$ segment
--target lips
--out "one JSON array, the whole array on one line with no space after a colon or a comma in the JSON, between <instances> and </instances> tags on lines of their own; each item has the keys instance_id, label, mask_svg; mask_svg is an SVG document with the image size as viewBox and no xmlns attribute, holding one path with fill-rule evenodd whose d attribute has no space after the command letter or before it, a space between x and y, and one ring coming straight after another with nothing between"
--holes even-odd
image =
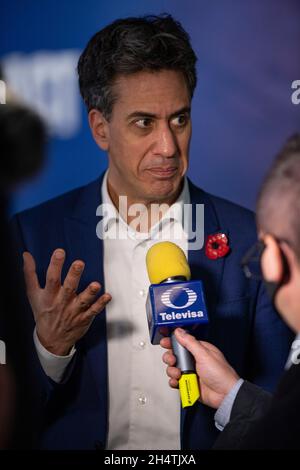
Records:
<instances>
[{"instance_id":1,"label":"lips","mask_svg":"<svg viewBox=\"0 0 300 470\"><path fill-rule=\"evenodd\" d=\"M150 173L157 177L162 178L169 178L173 176L177 172L178 168L176 167L168 167L166 168L158 167L156 168L152 168L148 170Z\"/></svg>"}]
</instances>

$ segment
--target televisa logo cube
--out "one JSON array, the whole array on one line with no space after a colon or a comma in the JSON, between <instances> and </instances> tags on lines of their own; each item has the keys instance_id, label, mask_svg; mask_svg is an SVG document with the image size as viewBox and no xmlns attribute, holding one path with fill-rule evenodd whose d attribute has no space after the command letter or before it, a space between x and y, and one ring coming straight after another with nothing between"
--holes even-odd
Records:
<instances>
[{"instance_id":1,"label":"televisa logo cube","mask_svg":"<svg viewBox=\"0 0 300 470\"><path fill-rule=\"evenodd\" d=\"M179 327L186 329L192 329L200 324L205 325L209 322L208 317L202 281L183 281L179 282L155 284L150 285L146 306L147 315L151 344L159 344L160 339L165 335L170 333L174 328Z\"/></svg>"}]
</instances>

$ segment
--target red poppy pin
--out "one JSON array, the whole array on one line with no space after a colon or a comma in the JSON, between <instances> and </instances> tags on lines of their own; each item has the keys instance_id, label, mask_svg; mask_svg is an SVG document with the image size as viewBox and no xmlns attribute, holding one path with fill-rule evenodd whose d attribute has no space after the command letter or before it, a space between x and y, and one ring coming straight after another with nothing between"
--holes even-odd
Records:
<instances>
[{"instance_id":1,"label":"red poppy pin","mask_svg":"<svg viewBox=\"0 0 300 470\"><path fill-rule=\"evenodd\" d=\"M205 253L208 258L214 260L218 258L221 258L227 255L230 250L230 248L228 244L228 237L223 233L217 233L215 234L208 235L208 236L205 247Z\"/></svg>"}]
</instances>

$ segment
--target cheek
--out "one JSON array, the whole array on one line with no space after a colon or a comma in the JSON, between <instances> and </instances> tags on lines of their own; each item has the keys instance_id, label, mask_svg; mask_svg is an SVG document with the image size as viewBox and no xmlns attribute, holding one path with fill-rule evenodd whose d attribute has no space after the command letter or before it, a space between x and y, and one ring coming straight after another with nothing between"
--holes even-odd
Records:
<instances>
[{"instance_id":1,"label":"cheek","mask_svg":"<svg viewBox=\"0 0 300 470\"><path fill-rule=\"evenodd\" d=\"M133 172L137 174L145 169L151 160L151 151L149 150L150 146L145 141L141 140L137 142L131 142L131 145L128 146L127 153L128 164Z\"/></svg>"},{"instance_id":2,"label":"cheek","mask_svg":"<svg viewBox=\"0 0 300 470\"><path fill-rule=\"evenodd\" d=\"M108 151L109 156L112 164L120 168L124 169L135 168L139 159L140 148L138 144L127 136L129 134L120 130L111 133L111 137L110 144Z\"/></svg>"},{"instance_id":3,"label":"cheek","mask_svg":"<svg viewBox=\"0 0 300 470\"><path fill-rule=\"evenodd\" d=\"M187 138L186 138L182 140L179 145L180 153L180 159L179 157L180 164L183 170L186 171L188 166L189 160L189 148L190 140Z\"/></svg>"},{"instance_id":4,"label":"cheek","mask_svg":"<svg viewBox=\"0 0 300 470\"><path fill-rule=\"evenodd\" d=\"M191 138L191 130L188 130L188 131L184 133L178 137L178 146L180 150L181 155L187 160L188 159L189 149Z\"/></svg>"}]
</instances>

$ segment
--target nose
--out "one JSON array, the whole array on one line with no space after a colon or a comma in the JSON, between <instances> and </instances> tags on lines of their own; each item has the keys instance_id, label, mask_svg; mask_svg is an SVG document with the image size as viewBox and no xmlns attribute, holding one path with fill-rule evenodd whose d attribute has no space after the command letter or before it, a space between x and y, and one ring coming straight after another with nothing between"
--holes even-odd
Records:
<instances>
[{"instance_id":1,"label":"nose","mask_svg":"<svg viewBox=\"0 0 300 470\"><path fill-rule=\"evenodd\" d=\"M156 141L154 150L155 154L160 155L167 158L176 156L177 150L177 145L176 138L174 134L168 125L163 125L157 132Z\"/></svg>"}]
</instances>

